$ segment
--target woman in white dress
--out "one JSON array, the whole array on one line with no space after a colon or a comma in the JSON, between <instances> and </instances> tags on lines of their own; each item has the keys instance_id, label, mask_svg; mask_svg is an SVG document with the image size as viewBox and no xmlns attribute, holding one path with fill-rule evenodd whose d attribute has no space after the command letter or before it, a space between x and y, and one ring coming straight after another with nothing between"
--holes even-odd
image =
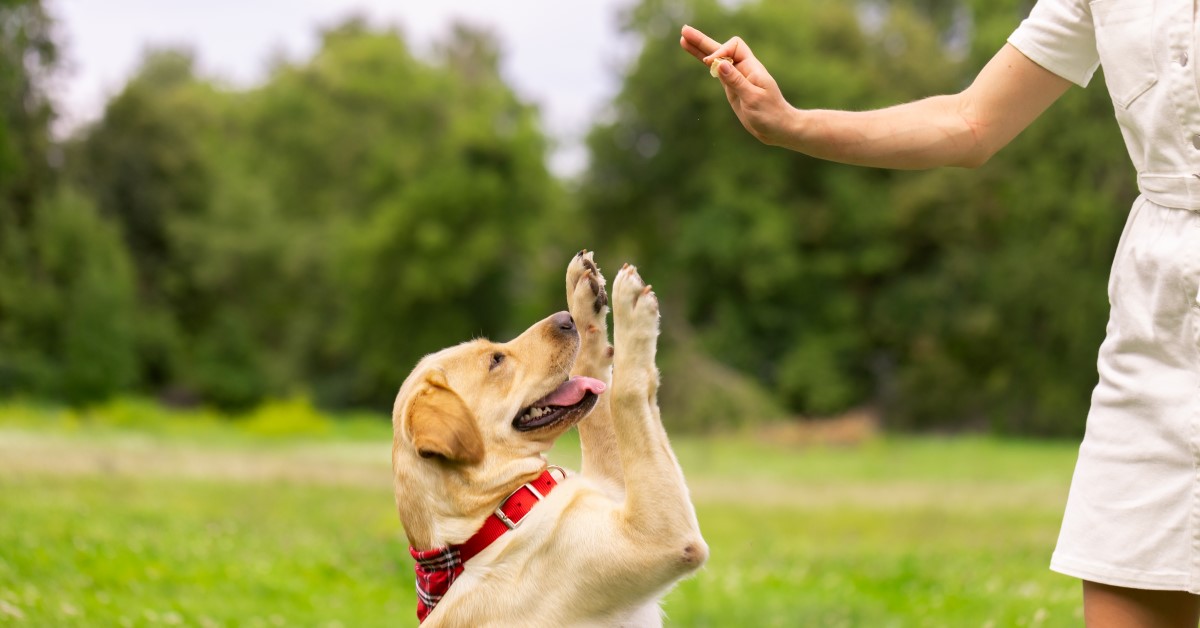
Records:
<instances>
[{"instance_id":1,"label":"woman in white dress","mask_svg":"<svg viewBox=\"0 0 1200 628\"><path fill-rule=\"evenodd\" d=\"M966 90L866 113L797 109L787 103L769 73L739 37L720 44L692 27L682 27L681 47L715 69L734 111L747 130L763 142L843 163L902 169L982 165L1075 84L1085 86L1101 65L1140 188L1115 255L1109 286L1110 319L1098 359L1099 375L1051 569L1083 580L1084 617L1089 627L1175 626L1193 628L1200 622L1200 100L1196 0L1041 0Z\"/></svg>"}]
</instances>

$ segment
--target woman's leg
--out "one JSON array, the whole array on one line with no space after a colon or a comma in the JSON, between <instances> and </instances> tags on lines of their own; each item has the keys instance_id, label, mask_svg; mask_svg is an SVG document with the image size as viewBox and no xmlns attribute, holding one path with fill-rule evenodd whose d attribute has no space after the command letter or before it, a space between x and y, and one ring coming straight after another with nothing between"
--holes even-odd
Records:
<instances>
[{"instance_id":1,"label":"woman's leg","mask_svg":"<svg viewBox=\"0 0 1200 628\"><path fill-rule=\"evenodd\" d=\"M1083 581L1085 621L1087 628L1196 628L1200 622L1200 596L1181 591L1158 591L1127 588Z\"/></svg>"}]
</instances>

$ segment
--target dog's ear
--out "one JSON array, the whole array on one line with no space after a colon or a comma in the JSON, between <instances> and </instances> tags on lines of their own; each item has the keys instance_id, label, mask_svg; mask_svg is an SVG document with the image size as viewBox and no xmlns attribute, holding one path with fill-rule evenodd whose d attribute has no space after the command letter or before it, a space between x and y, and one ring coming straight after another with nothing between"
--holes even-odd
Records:
<instances>
[{"instance_id":1,"label":"dog's ear","mask_svg":"<svg viewBox=\"0 0 1200 628\"><path fill-rule=\"evenodd\" d=\"M463 464L476 464L482 461L484 454L482 438L473 414L456 392L449 387L443 374L435 371L430 373L415 394L408 408L407 432L410 439L420 455L425 458L440 457L451 462Z\"/></svg>"}]
</instances>

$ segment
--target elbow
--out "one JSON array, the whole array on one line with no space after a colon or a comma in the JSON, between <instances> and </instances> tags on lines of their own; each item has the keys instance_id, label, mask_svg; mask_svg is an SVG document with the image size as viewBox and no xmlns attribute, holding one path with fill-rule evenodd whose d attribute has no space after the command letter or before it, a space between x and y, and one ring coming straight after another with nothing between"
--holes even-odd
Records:
<instances>
[{"instance_id":1,"label":"elbow","mask_svg":"<svg viewBox=\"0 0 1200 628\"><path fill-rule=\"evenodd\" d=\"M968 151L952 164L954 166L969 169L977 169L985 165L996 152L982 147L976 147Z\"/></svg>"},{"instance_id":2,"label":"elbow","mask_svg":"<svg viewBox=\"0 0 1200 628\"><path fill-rule=\"evenodd\" d=\"M688 539L679 555L678 560L680 567L686 572L694 571L704 565L709 556L709 549L704 539L697 534L694 538Z\"/></svg>"},{"instance_id":3,"label":"elbow","mask_svg":"<svg viewBox=\"0 0 1200 628\"><path fill-rule=\"evenodd\" d=\"M986 119L979 115L971 101L960 94L955 109L957 116L956 126L959 146L958 156L951 165L976 170L986 164L1005 143L996 136L996 125L988 123Z\"/></svg>"},{"instance_id":4,"label":"elbow","mask_svg":"<svg viewBox=\"0 0 1200 628\"><path fill-rule=\"evenodd\" d=\"M693 536L679 538L662 549L668 550L657 559L663 570L662 575L672 581L693 574L704 566L709 556L709 550L707 544L698 533Z\"/></svg>"},{"instance_id":5,"label":"elbow","mask_svg":"<svg viewBox=\"0 0 1200 628\"><path fill-rule=\"evenodd\" d=\"M950 161L950 165L971 169L976 169L986 164L1002 145L998 145L989 132L988 126L963 115L961 119L961 130L954 134L957 138L952 142L957 145L955 158Z\"/></svg>"}]
</instances>

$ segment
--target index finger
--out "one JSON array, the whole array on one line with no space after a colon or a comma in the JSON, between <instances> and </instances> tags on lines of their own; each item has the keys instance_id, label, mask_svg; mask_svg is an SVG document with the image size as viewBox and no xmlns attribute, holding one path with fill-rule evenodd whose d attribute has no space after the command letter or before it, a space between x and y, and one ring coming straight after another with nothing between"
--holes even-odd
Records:
<instances>
[{"instance_id":1,"label":"index finger","mask_svg":"<svg viewBox=\"0 0 1200 628\"><path fill-rule=\"evenodd\" d=\"M684 25L681 30L681 43L687 51L699 60L703 61L706 56L710 55L720 48L720 44L700 31L688 25Z\"/></svg>"}]
</instances>

